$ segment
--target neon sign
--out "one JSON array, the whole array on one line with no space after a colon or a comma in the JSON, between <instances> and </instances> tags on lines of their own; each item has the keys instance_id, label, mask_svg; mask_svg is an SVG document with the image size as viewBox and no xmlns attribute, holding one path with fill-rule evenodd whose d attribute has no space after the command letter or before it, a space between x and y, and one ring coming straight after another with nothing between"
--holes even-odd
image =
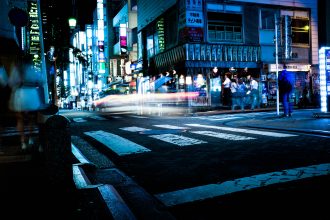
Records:
<instances>
[{"instance_id":1,"label":"neon sign","mask_svg":"<svg viewBox=\"0 0 330 220\"><path fill-rule=\"evenodd\" d=\"M321 111L323 112L327 112L327 96L329 96L330 94L330 47L322 47L319 51L319 61L320 81L320 89L321 107Z\"/></svg>"}]
</instances>

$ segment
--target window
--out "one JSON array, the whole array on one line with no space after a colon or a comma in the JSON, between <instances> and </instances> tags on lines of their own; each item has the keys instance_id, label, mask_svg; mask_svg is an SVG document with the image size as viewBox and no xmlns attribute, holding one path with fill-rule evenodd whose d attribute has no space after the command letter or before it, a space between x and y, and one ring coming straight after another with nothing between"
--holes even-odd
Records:
<instances>
[{"instance_id":1,"label":"window","mask_svg":"<svg viewBox=\"0 0 330 220\"><path fill-rule=\"evenodd\" d=\"M154 55L154 35L151 35L147 37L147 52L148 54L147 53L148 58L153 57Z\"/></svg>"},{"instance_id":2,"label":"window","mask_svg":"<svg viewBox=\"0 0 330 220\"><path fill-rule=\"evenodd\" d=\"M309 45L309 34L310 36L309 29L310 25L309 24L309 20L305 18L292 18L291 22L292 32L292 43L295 44L305 44Z\"/></svg>"},{"instance_id":3,"label":"window","mask_svg":"<svg viewBox=\"0 0 330 220\"><path fill-rule=\"evenodd\" d=\"M242 42L242 15L240 14L221 13L217 12L209 12L207 13L208 23L208 38L210 42L228 41L235 42Z\"/></svg>"},{"instance_id":4,"label":"window","mask_svg":"<svg viewBox=\"0 0 330 220\"><path fill-rule=\"evenodd\" d=\"M261 9L260 13L261 17L260 15L261 20L260 25L261 23L261 29L270 29L274 30L275 28L275 20L274 16L275 12L274 10L266 9Z\"/></svg>"}]
</instances>

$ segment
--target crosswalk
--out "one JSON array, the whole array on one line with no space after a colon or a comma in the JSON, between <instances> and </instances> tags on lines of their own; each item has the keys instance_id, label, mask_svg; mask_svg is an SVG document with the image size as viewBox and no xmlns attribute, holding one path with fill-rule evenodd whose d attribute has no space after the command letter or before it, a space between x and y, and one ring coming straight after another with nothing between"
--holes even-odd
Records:
<instances>
[{"instance_id":1,"label":"crosswalk","mask_svg":"<svg viewBox=\"0 0 330 220\"><path fill-rule=\"evenodd\" d=\"M109 148L118 155L120 156L124 156L125 155L146 152L150 151L151 150L147 148L133 142L125 138L123 138L115 134L108 132L103 131L101 130L97 130L99 131L95 131L85 132L86 135L90 136L95 139Z\"/></svg>"},{"instance_id":2,"label":"crosswalk","mask_svg":"<svg viewBox=\"0 0 330 220\"><path fill-rule=\"evenodd\" d=\"M250 134L254 134L267 136L276 137L289 137L298 136L293 134L289 134L274 132L263 131L257 130L245 129L228 127L218 126L205 125L197 124L186 124L189 126L197 127L201 128L201 127L205 128L209 128L214 129L227 131L245 133Z\"/></svg>"},{"instance_id":3,"label":"crosswalk","mask_svg":"<svg viewBox=\"0 0 330 220\"><path fill-rule=\"evenodd\" d=\"M239 116L229 115L226 116L222 115L215 115L211 116L193 116L189 118L204 120L202 121L228 121L230 120L244 118L243 116ZM77 117L72 118L72 121L78 123L86 122L90 120L88 119L99 120L99 121L108 120L104 117L100 116L89 116L85 118ZM128 115L124 117L126 118L129 117L131 118L144 119L150 118L148 116L132 115ZM110 118L120 119L124 118L123 116L115 115L111 115Z\"/></svg>"},{"instance_id":4,"label":"crosswalk","mask_svg":"<svg viewBox=\"0 0 330 220\"><path fill-rule=\"evenodd\" d=\"M229 143L245 143L243 142L253 143L264 137L273 138L270 140L275 141L282 138L294 138L300 135L284 132L267 131L250 128L239 128L220 125L210 125L209 121L222 121L232 119L239 119L239 116L233 116L221 117L218 116L214 117L198 117L198 123L177 123L169 124L165 123L145 124L137 126L117 127L110 132L105 130L93 130L84 132L85 135L96 140L108 149L120 157L136 154L147 154L153 151L157 151L155 147L149 145L155 143L166 144L166 147L180 149L189 149L189 147L207 147L209 143L225 140ZM197 201L203 201L238 192L265 187L265 186L308 178L316 176L330 175L330 164L319 164L306 167L299 167L290 169L258 174L253 176L248 176L230 180L202 185L166 192L162 192L153 195L167 207L171 207ZM90 117L86 120L106 120L105 118L99 117ZM80 118L73 120L78 123L87 122ZM135 143L132 139L133 137L140 140ZM136 118L146 118L137 116ZM121 118L120 115L115 117ZM144 140L150 139L149 142Z\"/></svg>"},{"instance_id":5,"label":"crosswalk","mask_svg":"<svg viewBox=\"0 0 330 220\"><path fill-rule=\"evenodd\" d=\"M149 138L169 144L169 146L178 147L187 147L209 143L205 140L205 136L213 138L212 140L243 141L248 141L255 140L263 136L275 138L288 138L297 136L299 135L277 132L272 132L252 129L248 129L209 125L201 124L185 124L184 126L180 126L167 124L156 124L144 127L135 126L123 127L119 127L118 130L131 133L136 133L139 135L138 139L142 139ZM84 132L84 134L96 140L104 145L119 156L124 156L134 154L146 153L151 151L150 146L143 146L130 140L121 131L121 136L116 134L101 130L94 131L90 131ZM162 127L162 131L158 129Z\"/></svg>"}]
</instances>

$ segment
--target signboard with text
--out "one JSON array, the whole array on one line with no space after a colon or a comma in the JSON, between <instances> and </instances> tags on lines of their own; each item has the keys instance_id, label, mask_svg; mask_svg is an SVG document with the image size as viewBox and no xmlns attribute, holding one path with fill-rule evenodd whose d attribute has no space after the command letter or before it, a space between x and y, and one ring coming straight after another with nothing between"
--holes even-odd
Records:
<instances>
[{"instance_id":1,"label":"signboard with text","mask_svg":"<svg viewBox=\"0 0 330 220\"><path fill-rule=\"evenodd\" d=\"M204 23L203 4L203 0L180 0L179 5L179 23L178 27L180 35L179 35L181 43L182 42L198 42L203 41L203 31Z\"/></svg>"}]
</instances>

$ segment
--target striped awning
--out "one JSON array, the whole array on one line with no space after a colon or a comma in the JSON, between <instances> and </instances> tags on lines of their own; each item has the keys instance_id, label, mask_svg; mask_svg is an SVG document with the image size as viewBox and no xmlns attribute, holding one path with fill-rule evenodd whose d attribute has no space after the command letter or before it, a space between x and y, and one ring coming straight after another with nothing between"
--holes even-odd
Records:
<instances>
[{"instance_id":1,"label":"striped awning","mask_svg":"<svg viewBox=\"0 0 330 220\"><path fill-rule=\"evenodd\" d=\"M246 67L251 68L256 68L260 67L260 56L261 58L260 46L248 45L225 45L219 44L197 43L188 43L176 47L159 54L154 57L156 66L160 71L167 70L171 69L171 65L172 66L179 63L184 62L186 67L211 67L215 66L227 68L233 66L237 68L242 68Z\"/></svg>"},{"instance_id":2,"label":"striped awning","mask_svg":"<svg viewBox=\"0 0 330 220\"><path fill-rule=\"evenodd\" d=\"M183 45L176 47L159 54L155 56L155 63L157 68L160 69L167 69L174 64L181 62L186 60L185 55L185 49Z\"/></svg>"}]
</instances>

